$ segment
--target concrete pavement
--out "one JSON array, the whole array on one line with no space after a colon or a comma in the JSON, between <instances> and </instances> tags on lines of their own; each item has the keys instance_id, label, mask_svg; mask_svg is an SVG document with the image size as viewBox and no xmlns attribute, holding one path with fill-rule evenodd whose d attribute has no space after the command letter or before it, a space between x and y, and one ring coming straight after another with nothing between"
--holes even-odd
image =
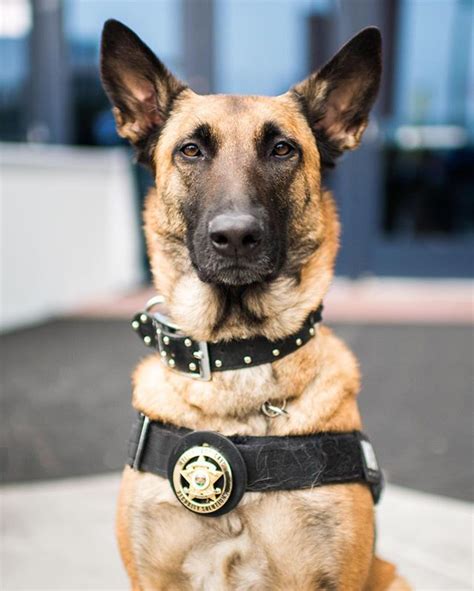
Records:
<instances>
[{"instance_id":1,"label":"concrete pavement","mask_svg":"<svg viewBox=\"0 0 474 591\"><path fill-rule=\"evenodd\" d=\"M114 474L30 484L8 485L1 489L2 518L0 563L2 567L1 584L3 591L75 591L84 590L117 591L127 589L127 580L120 562L114 538L114 515L119 476ZM389 485L377 510L378 530L378 553L397 564L400 572L407 577L416 590L423 591L467 591L472 589L472 508L470 504Z\"/></svg>"}]
</instances>

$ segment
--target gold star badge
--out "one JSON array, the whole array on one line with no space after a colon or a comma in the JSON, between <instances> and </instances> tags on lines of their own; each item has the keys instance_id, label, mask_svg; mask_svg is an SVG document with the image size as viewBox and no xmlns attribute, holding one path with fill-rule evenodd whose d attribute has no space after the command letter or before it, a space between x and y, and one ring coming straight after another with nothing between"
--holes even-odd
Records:
<instances>
[{"instance_id":1,"label":"gold star badge","mask_svg":"<svg viewBox=\"0 0 474 591\"><path fill-rule=\"evenodd\" d=\"M180 471L181 476L189 483L189 486L187 494L190 499L197 498L208 498L216 501L216 495L222 492L220 488L214 488L214 484L223 476L223 472L217 469L215 465L206 460L205 456L201 454L196 461L188 464L186 468Z\"/></svg>"},{"instance_id":2,"label":"gold star badge","mask_svg":"<svg viewBox=\"0 0 474 591\"><path fill-rule=\"evenodd\" d=\"M232 490L232 472L226 459L219 451L211 447L205 445L194 447L183 453L176 463L173 472L173 484L178 498L184 506L197 513L211 513L216 511L226 503Z\"/></svg>"}]
</instances>

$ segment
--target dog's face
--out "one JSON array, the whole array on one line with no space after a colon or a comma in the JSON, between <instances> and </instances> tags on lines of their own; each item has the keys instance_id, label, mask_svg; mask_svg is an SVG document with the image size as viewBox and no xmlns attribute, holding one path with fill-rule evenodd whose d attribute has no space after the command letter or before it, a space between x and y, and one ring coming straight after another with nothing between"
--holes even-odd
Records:
<instances>
[{"instance_id":1,"label":"dog's face","mask_svg":"<svg viewBox=\"0 0 474 591\"><path fill-rule=\"evenodd\" d=\"M322 204L321 169L332 164L345 149L354 149L359 143L378 89L381 67L380 34L375 28L366 29L354 38L320 71L278 97L249 97L217 95L200 96L178 81L132 31L116 21L108 21L103 30L101 72L104 86L114 106L118 132L135 146L139 159L150 166L155 176L157 190L149 198L146 215L146 231L152 262L156 248L156 236L161 240L160 252L173 258L174 273L194 274L200 282L219 290L240 291L271 289L272 284L283 277L298 283L303 266L321 246L330 230L327 210ZM327 255L325 265L332 268L335 255Z\"/></svg>"},{"instance_id":2,"label":"dog's face","mask_svg":"<svg viewBox=\"0 0 474 591\"><path fill-rule=\"evenodd\" d=\"M173 112L164 128L157 143L152 149L158 193L165 202L169 218L181 222L176 238L185 241L193 266L201 281L228 286L241 286L269 281L283 271L290 272L291 260L312 252L316 246L315 242L302 227L305 204L310 197L311 187L317 186L319 179L317 150L309 128L296 103L287 97L276 98L219 96L203 97L186 90L175 102Z\"/></svg>"}]
</instances>

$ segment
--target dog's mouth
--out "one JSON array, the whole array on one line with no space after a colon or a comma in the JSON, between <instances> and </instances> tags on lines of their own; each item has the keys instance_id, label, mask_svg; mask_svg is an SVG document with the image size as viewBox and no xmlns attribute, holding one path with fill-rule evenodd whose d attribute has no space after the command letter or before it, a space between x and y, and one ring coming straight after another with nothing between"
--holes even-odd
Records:
<instances>
[{"instance_id":1,"label":"dog's mouth","mask_svg":"<svg viewBox=\"0 0 474 591\"><path fill-rule=\"evenodd\" d=\"M266 282L272 278L274 274L263 265L254 265L244 261L236 261L227 264L195 266L199 277L203 282L213 284L219 286L230 286L234 287L245 286Z\"/></svg>"}]
</instances>

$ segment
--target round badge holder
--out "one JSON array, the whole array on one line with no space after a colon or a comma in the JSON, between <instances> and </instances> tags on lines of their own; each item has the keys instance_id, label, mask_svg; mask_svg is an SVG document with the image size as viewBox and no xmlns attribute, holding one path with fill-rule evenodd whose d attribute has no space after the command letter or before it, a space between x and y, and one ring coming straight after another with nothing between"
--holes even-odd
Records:
<instances>
[{"instance_id":1,"label":"round badge holder","mask_svg":"<svg viewBox=\"0 0 474 591\"><path fill-rule=\"evenodd\" d=\"M183 506L194 513L205 516L216 517L224 514L235 508L240 501L246 489L247 483L247 472L245 462L237 447L226 437L217 433L205 431L195 431L182 437L171 454L168 465L168 479L176 496Z\"/></svg>"}]
</instances>

